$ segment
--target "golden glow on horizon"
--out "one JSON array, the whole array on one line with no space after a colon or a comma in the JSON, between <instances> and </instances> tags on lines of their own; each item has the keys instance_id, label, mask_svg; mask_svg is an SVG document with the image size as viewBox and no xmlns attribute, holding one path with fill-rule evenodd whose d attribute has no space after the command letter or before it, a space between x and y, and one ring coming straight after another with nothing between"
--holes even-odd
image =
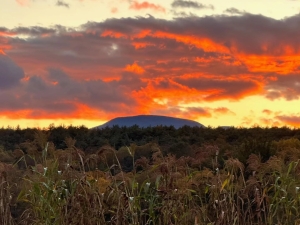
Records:
<instances>
[{"instance_id":1,"label":"golden glow on horizon","mask_svg":"<svg viewBox=\"0 0 300 225\"><path fill-rule=\"evenodd\" d=\"M276 116L280 116L284 109L288 109L288 113L300 116L297 106L300 105L300 99L291 101L279 100L273 101L262 98L258 96L252 96L239 101L233 101L223 100L210 103L196 104L180 104L179 106L183 108L192 107L199 107L213 109L217 109L222 106L228 108L231 112L220 112L216 111L209 116L204 117L200 115L199 117L190 115L190 117L185 119L192 119L206 126L210 126L214 127L223 126L247 127L257 125L264 127L269 126L291 126L289 127L299 126L299 124L286 123L276 119ZM2 116L0 117L1 125L4 128L8 126L13 127L20 126L21 128L36 127L44 128L52 124L56 126L63 125L68 126L70 125L75 126L79 126L83 125L90 128L100 125L108 121L109 120L71 119L73 118L65 119L10 119ZM267 109L272 109L271 113L261 113ZM167 114L170 116L178 117L178 115L172 114ZM140 113L136 113L128 116L138 115ZM158 103L166 103L167 100ZM115 118L113 117L109 119Z\"/></svg>"},{"instance_id":2,"label":"golden glow on horizon","mask_svg":"<svg viewBox=\"0 0 300 225\"><path fill-rule=\"evenodd\" d=\"M0 117L1 125L1 126L5 128L9 127L14 128L18 126L23 129L26 128L41 128L41 129L49 127L49 125L53 124L54 126L58 126L62 125L67 126L73 125L71 126L81 126L83 125L88 128L92 128L96 126L100 125L106 122L105 120L99 120L79 119L54 119L56 120L50 119L17 119L19 120L13 119L8 119L4 117Z\"/></svg>"}]
</instances>

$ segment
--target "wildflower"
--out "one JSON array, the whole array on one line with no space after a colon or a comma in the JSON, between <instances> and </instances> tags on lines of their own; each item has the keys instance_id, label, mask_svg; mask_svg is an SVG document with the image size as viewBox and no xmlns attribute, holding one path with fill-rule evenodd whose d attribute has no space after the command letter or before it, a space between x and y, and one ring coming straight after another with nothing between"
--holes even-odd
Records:
<instances>
[{"instance_id":1,"label":"wildflower","mask_svg":"<svg viewBox=\"0 0 300 225\"><path fill-rule=\"evenodd\" d=\"M219 168L217 168L215 169L217 173L219 172Z\"/></svg>"},{"instance_id":2,"label":"wildflower","mask_svg":"<svg viewBox=\"0 0 300 225\"><path fill-rule=\"evenodd\" d=\"M129 200L132 201L134 200L134 197L129 197Z\"/></svg>"},{"instance_id":3,"label":"wildflower","mask_svg":"<svg viewBox=\"0 0 300 225\"><path fill-rule=\"evenodd\" d=\"M215 204L214 202L213 207L215 209L217 209L218 204L218 200L215 200Z\"/></svg>"},{"instance_id":4,"label":"wildflower","mask_svg":"<svg viewBox=\"0 0 300 225\"><path fill-rule=\"evenodd\" d=\"M68 189L64 189L66 195L67 197L69 193Z\"/></svg>"},{"instance_id":5,"label":"wildflower","mask_svg":"<svg viewBox=\"0 0 300 225\"><path fill-rule=\"evenodd\" d=\"M150 185L150 182L146 182L144 188L145 193L147 193L149 189Z\"/></svg>"},{"instance_id":6,"label":"wildflower","mask_svg":"<svg viewBox=\"0 0 300 225\"><path fill-rule=\"evenodd\" d=\"M61 175L62 171L59 170L58 173L58 175Z\"/></svg>"},{"instance_id":7,"label":"wildflower","mask_svg":"<svg viewBox=\"0 0 300 225\"><path fill-rule=\"evenodd\" d=\"M45 148L44 149L46 153L47 153L49 142L47 142Z\"/></svg>"},{"instance_id":8,"label":"wildflower","mask_svg":"<svg viewBox=\"0 0 300 225\"><path fill-rule=\"evenodd\" d=\"M177 190L179 189L174 189L175 192L179 191Z\"/></svg>"},{"instance_id":9,"label":"wildflower","mask_svg":"<svg viewBox=\"0 0 300 225\"><path fill-rule=\"evenodd\" d=\"M300 187L298 185L297 187L295 187L297 193L299 191Z\"/></svg>"},{"instance_id":10,"label":"wildflower","mask_svg":"<svg viewBox=\"0 0 300 225\"><path fill-rule=\"evenodd\" d=\"M47 167L44 167L44 177L47 171Z\"/></svg>"}]
</instances>

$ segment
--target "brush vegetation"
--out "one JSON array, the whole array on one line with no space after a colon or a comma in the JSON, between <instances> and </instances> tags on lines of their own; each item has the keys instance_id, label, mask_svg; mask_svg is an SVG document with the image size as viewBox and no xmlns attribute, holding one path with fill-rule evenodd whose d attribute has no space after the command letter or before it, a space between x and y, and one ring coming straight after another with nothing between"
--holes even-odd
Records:
<instances>
[{"instance_id":1,"label":"brush vegetation","mask_svg":"<svg viewBox=\"0 0 300 225\"><path fill-rule=\"evenodd\" d=\"M7 225L17 224L54 225L175 225L257 225L276 224L285 225L300 224L300 130L285 128L256 128L247 129L197 128L185 127L178 129L167 127L140 128L136 126L128 128L124 127L116 127L99 130L90 130L84 127L58 127L50 126L46 130L34 129L4 128L0 129L0 224Z\"/></svg>"}]
</instances>

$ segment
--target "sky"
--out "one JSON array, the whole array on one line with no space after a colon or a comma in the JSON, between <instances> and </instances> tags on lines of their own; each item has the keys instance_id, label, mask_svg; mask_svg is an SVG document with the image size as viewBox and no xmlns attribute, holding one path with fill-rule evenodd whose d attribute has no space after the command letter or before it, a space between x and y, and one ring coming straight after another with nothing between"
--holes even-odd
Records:
<instances>
[{"instance_id":1,"label":"sky","mask_svg":"<svg viewBox=\"0 0 300 225\"><path fill-rule=\"evenodd\" d=\"M94 127L116 117L139 115L163 115L195 120L206 126L216 127L221 126L251 127L256 126L268 127L279 126L300 127L300 0L233 0L229 1L219 0L147 0L1 0L0 5L0 127L47 127L51 124L57 125Z\"/></svg>"}]
</instances>

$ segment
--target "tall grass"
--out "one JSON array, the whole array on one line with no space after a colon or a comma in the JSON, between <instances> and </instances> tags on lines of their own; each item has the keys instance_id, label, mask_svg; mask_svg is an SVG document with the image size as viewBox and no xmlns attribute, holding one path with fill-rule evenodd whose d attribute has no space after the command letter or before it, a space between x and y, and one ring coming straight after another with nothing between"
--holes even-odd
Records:
<instances>
[{"instance_id":1,"label":"tall grass","mask_svg":"<svg viewBox=\"0 0 300 225\"><path fill-rule=\"evenodd\" d=\"M133 171L125 173L122 169L122 165L116 151L111 148L103 149L98 152L98 164L102 163L103 171L97 170L85 170L93 166L86 165L90 158L75 148L73 143L64 154L63 160L54 154L48 155L47 144L42 152L41 161L26 172L19 184L22 188L18 198L19 202L26 205L26 209L18 219L18 224L53 225L81 224L94 225L102 224L117 225L233 225L258 225L275 224L288 225L300 223L300 175L299 160L285 160L280 156L273 156L267 161L263 163L259 155L250 155L245 165L235 158L223 159L216 147L210 148L210 154L202 155L200 159L196 157L183 157L177 158L172 155L163 156L162 152L157 148L153 153L151 159L142 158L136 159L134 145L127 149L132 158ZM4 172L0 177L0 222L4 225L14 224L10 214L10 185ZM107 156L112 156L114 164L109 163Z\"/></svg>"},{"instance_id":2,"label":"tall grass","mask_svg":"<svg viewBox=\"0 0 300 225\"><path fill-rule=\"evenodd\" d=\"M4 171L0 171L0 224L5 225L13 225L15 224L12 218L10 208L11 199L12 197L10 191L10 186L7 180L7 173ZM1 168L1 164L0 166Z\"/></svg>"}]
</instances>

